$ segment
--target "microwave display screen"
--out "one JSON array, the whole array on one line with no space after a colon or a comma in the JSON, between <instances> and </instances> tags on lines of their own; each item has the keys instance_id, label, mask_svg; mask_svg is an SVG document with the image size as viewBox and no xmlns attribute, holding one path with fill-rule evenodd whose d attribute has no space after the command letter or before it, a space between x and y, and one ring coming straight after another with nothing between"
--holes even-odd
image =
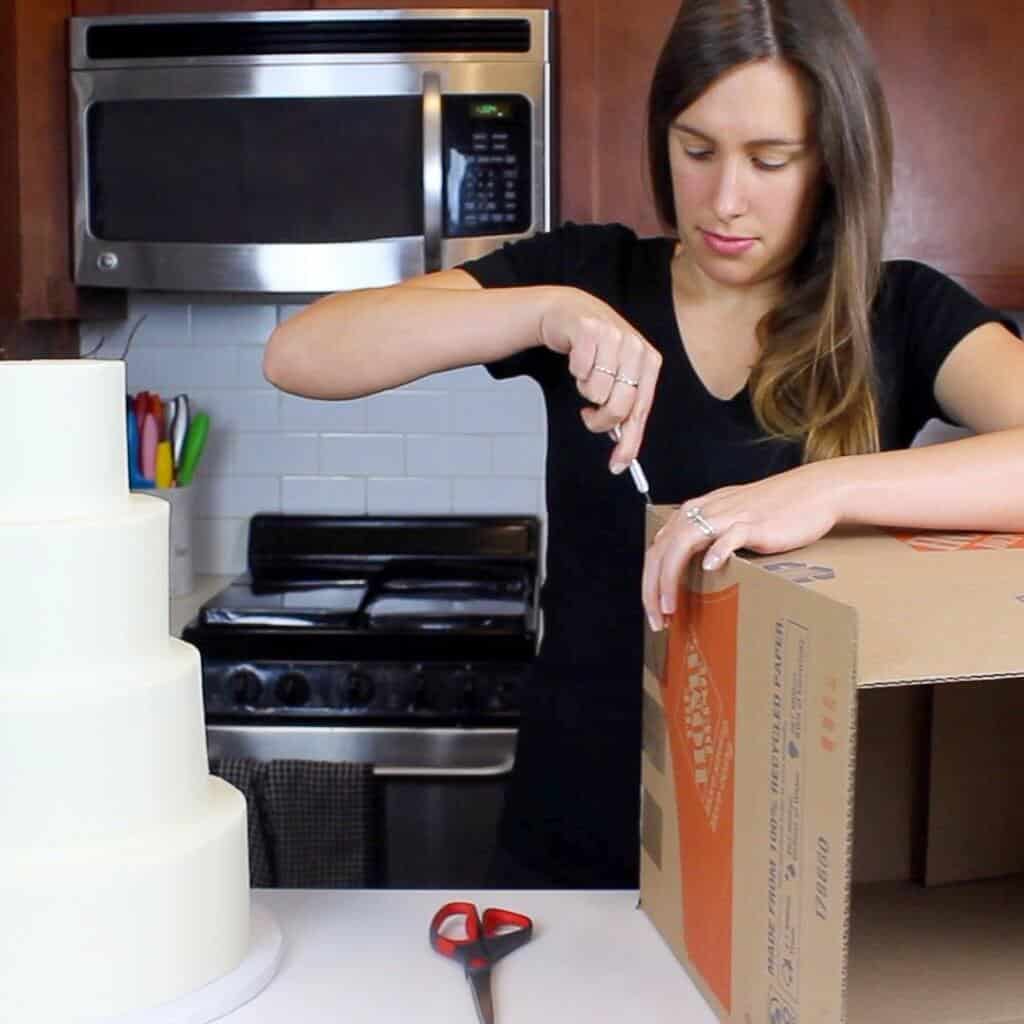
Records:
<instances>
[{"instance_id":1,"label":"microwave display screen","mask_svg":"<svg viewBox=\"0 0 1024 1024\"><path fill-rule=\"evenodd\" d=\"M470 105L470 117L477 119L510 119L514 113L514 105L510 102L482 101Z\"/></svg>"},{"instance_id":2,"label":"microwave display screen","mask_svg":"<svg viewBox=\"0 0 1024 1024\"><path fill-rule=\"evenodd\" d=\"M87 155L91 233L101 240L197 243L332 243L422 235L424 226L422 98L414 96L166 99L96 102L88 110Z\"/></svg>"},{"instance_id":3,"label":"microwave display screen","mask_svg":"<svg viewBox=\"0 0 1024 1024\"><path fill-rule=\"evenodd\" d=\"M529 229L532 221L531 197L531 105L524 96L471 96L447 95L442 98L444 173L445 236L450 238L523 233Z\"/></svg>"}]
</instances>

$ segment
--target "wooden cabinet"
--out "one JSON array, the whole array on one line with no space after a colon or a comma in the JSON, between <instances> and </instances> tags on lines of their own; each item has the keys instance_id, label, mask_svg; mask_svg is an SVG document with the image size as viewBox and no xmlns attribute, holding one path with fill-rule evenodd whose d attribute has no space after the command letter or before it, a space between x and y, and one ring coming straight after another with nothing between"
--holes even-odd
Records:
<instances>
[{"instance_id":1,"label":"wooden cabinet","mask_svg":"<svg viewBox=\"0 0 1024 1024\"><path fill-rule=\"evenodd\" d=\"M1018 164L1024 163L1024 93L1017 66L1024 48L1024 5L1017 0L973 0L971 4L937 3L932 0L848 0L877 52L896 130L896 192L887 253L922 258L956 277L984 299L1005 308L1024 309L1024 190L1019 188ZM84 314L95 295L75 288L70 279L67 101L67 18L71 16L234 10L446 6L429 0L127 0L0 0L0 220L0 357L50 344L42 339L64 335L50 346L61 352L70 345L68 330L44 327L40 322L67 323ZM645 234L658 232L646 167L645 112L649 78L661 44L677 8L679 0L649 0L627 5L618 0L545 0L539 4L556 12L558 123L555 159L559 217L581 221L623 221ZM510 8L521 6L521 0L475 0L473 7Z\"/></svg>"},{"instance_id":2,"label":"wooden cabinet","mask_svg":"<svg viewBox=\"0 0 1024 1024\"><path fill-rule=\"evenodd\" d=\"M887 247L889 254L918 257L952 275L985 300L1001 308L1024 309L1024 190L1020 186L1024 155L1024 82L1021 75L1021 57L1024 52L1024 5L1017 0L974 0L970 3L938 3L925 0L851 0L850 7L860 20L876 52L893 119L895 140L895 198Z\"/></svg>"},{"instance_id":3,"label":"wooden cabinet","mask_svg":"<svg viewBox=\"0 0 1024 1024\"><path fill-rule=\"evenodd\" d=\"M68 230L69 207L67 126L66 23L71 0L3 0L0 10L0 126L0 278L0 317L30 319L74 315L78 302L69 281Z\"/></svg>"},{"instance_id":4,"label":"wooden cabinet","mask_svg":"<svg viewBox=\"0 0 1024 1024\"><path fill-rule=\"evenodd\" d=\"M75 355L78 337L71 319L80 312L79 296L70 279L67 131L66 53L65 38L69 0L0 0L0 169L0 359Z\"/></svg>"},{"instance_id":5,"label":"wooden cabinet","mask_svg":"<svg viewBox=\"0 0 1024 1024\"><path fill-rule=\"evenodd\" d=\"M560 213L563 220L627 223L641 234L661 233L654 211L647 169L646 142L646 108L650 77L661 46L679 6L678 0L646 0L642 3L625 4L618 0L559 0L560 75Z\"/></svg>"}]
</instances>

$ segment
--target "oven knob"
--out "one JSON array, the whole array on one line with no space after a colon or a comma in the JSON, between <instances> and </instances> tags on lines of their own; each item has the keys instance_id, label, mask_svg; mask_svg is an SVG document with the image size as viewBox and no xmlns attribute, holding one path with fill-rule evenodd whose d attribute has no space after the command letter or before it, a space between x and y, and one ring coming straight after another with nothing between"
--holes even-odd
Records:
<instances>
[{"instance_id":1,"label":"oven knob","mask_svg":"<svg viewBox=\"0 0 1024 1024\"><path fill-rule=\"evenodd\" d=\"M422 703L429 710L442 713L449 713L459 709L462 705L462 690L458 683L443 679L430 679L425 681L422 692Z\"/></svg>"},{"instance_id":2,"label":"oven knob","mask_svg":"<svg viewBox=\"0 0 1024 1024\"><path fill-rule=\"evenodd\" d=\"M360 707L368 706L373 698L375 689L372 678L364 672L352 671L341 685L340 691L343 704L347 706Z\"/></svg>"},{"instance_id":3,"label":"oven knob","mask_svg":"<svg viewBox=\"0 0 1024 1024\"><path fill-rule=\"evenodd\" d=\"M229 674L225 680L230 689L235 705L239 706L254 707L259 704L263 690L261 681L256 672L250 669L239 669Z\"/></svg>"},{"instance_id":4,"label":"oven knob","mask_svg":"<svg viewBox=\"0 0 1024 1024\"><path fill-rule=\"evenodd\" d=\"M457 677L456 693L461 697L462 702L467 710L472 711L479 710L484 701L483 693L481 691L481 681L475 672L467 670Z\"/></svg>"},{"instance_id":5,"label":"oven knob","mask_svg":"<svg viewBox=\"0 0 1024 1024\"><path fill-rule=\"evenodd\" d=\"M484 709L491 712L503 712L516 710L518 705L516 689L505 683L498 683L494 688L489 690L484 705Z\"/></svg>"},{"instance_id":6,"label":"oven knob","mask_svg":"<svg viewBox=\"0 0 1024 1024\"><path fill-rule=\"evenodd\" d=\"M311 692L309 682L302 673L293 672L286 674L280 678L275 689L278 700L283 704L290 707L298 707L309 703Z\"/></svg>"}]
</instances>

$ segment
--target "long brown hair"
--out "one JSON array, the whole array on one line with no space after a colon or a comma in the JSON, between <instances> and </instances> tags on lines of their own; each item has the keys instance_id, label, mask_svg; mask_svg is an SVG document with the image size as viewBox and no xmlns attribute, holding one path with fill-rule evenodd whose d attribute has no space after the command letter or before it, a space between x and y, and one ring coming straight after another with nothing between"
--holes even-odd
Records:
<instances>
[{"instance_id":1,"label":"long brown hair","mask_svg":"<svg viewBox=\"0 0 1024 1024\"><path fill-rule=\"evenodd\" d=\"M648 107L648 160L659 218L673 231L678 230L668 153L669 125L723 73L747 62L773 58L785 60L803 74L813 99L812 115L826 178L815 222L791 269L785 298L757 324L760 352L748 382L753 409L769 435L802 441L806 461L879 449L879 435L870 329L871 307L879 285L883 237L892 187L892 137L888 112L872 56L858 26L840 0L683 0L654 72Z\"/></svg>"}]
</instances>

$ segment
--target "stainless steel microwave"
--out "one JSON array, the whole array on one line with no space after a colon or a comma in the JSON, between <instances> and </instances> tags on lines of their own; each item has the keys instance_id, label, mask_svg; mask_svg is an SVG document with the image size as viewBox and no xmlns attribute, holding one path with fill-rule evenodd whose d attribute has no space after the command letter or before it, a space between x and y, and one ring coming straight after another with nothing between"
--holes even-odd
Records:
<instances>
[{"instance_id":1,"label":"stainless steel microwave","mask_svg":"<svg viewBox=\"0 0 1024 1024\"><path fill-rule=\"evenodd\" d=\"M72 18L70 35L74 277L81 285L139 289L316 293L391 283L485 253L505 242L552 226L550 14L540 10L431 10L318 11Z\"/></svg>"}]
</instances>

